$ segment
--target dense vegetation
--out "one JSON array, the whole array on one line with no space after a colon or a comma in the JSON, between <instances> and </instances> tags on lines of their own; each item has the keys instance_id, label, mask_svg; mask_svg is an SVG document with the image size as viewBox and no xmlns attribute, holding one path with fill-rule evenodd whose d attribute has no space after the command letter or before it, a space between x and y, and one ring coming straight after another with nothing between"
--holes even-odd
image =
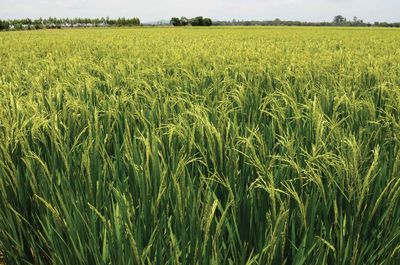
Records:
<instances>
[{"instance_id":1,"label":"dense vegetation","mask_svg":"<svg viewBox=\"0 0 400 265\"><path fill-rule=\"evenodd\" d=\"M400 31L395 29L305 28L235 28L141 28L131 29L7 32L0 34L0 237L0 247L8 264L348 264L400 264Z\"/></svg>"},{"instance_id":2,"label":"dense vegetation","mask_svg":"<svg viewBox=\"0 0 400 265\"><path fill-rule=\"evenodd\" d=\"M327 21L323 22L314 22L294 21L290 21L278 19L272 20L261 20L263 21L255 20L237 20L235 19L231 21L213 21L213 25L218 26L313 26L311 27L320 26L326 26L339 27L337 26L346 27L400 27L400 22L388 23L390 22L376 22L372 23L361 20L356 17L353 18L353 20L348 20L342 16L340 15L334 17L334 18L331 22Z\"/></svg>"},{"instance_id":3,"label":"dense vegetation","mask_svg":"<svg viewBox=\"0 0 400 265\"><path fill-rule=\"evenodd\" d=\"M196 26L211 26L212 24L212 20L209 18L205 18L201 16L200 16L193 18L189 19L185 17L178 18L176 17L171 18L170 23L171 25L176 26L189 26L187 25Z\"/></svg>"},{"instance_id":4,"label":"dense vegetation","mask_svg":"<svg viewBox=\"0 0 400 265\"><path fill-rule=\"evenodd\" d=\"M209 26L213 25L218 26L307 26L362 27L400 27L400 22L391 23L385 22L374 22L373 24L354 17L353 20L347 20L344 16L338 15L330 22L314 22L292 21L287 21L278 19L272 20L265 20L261 21L253 20L242 20L222 21L214 20L200 16L189 18L183 16L180 18L174 17L169 21L169 25L176 26ZM51 17L47 19L32 19L28 18L24 19L2 20L0 18L0 31L19 30L49 29L79 27L123 27L140 26L141 22L139 18L126 18L110 19L109 17L103 18L53 18ZM168 25L168 21L161 21L154 23L145 23L145 25Z\"/></svg>"},{"instance_id":5,"label":"dense vegetation","mask_svg":"<svg viewBox=\"0 0 400 265\"><path fill-rule=\"evenodd\" d=\"M47 19L38 18L40 19L30 19L28 18L24 19L4 20L0 20L0 30L11 30L9 29L20 30L45 29L49 29L71 27L91 27L110 26L119 27L140 26L140 18L126 18L124 17L116 19L110 19L109 17L103 18L51 18L51 17Z\"/></svg>"}]
</instances>

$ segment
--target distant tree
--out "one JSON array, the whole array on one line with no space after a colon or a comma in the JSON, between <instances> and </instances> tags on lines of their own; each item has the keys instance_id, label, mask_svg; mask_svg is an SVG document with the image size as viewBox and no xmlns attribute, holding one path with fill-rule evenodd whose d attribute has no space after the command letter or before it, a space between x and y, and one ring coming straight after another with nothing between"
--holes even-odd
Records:
<instances>
[{"instance_id":1,"label":"distant tree","mask_svg":"<svg viewBox=\"0 0 400 265\"><path fill-rule=\"evenodd\" d=\"M338 15L334 17L333 22L333 23L337 25L344 24L346 21L346 17L345 19L342 15Z\"/></svg>"},{"instance_id":2,"label":"distant tree","mask_svg":"<svg viewBox=\"0 0 400 265\"><path fill-rule=\"evenodd\" d=\"M204 18L201 16L197 16L199 17L192 18L191 21L191 25L194 26L203 26L204 24Z\"/></svg>"},{"instance_id":3,"label":"distant tree","mask_svg":"<svg viewBox=\"0 0 400 265\"><path fill-rule=\"evenodd\" d=\"M185 17L177 18L179 17L172 17L170 21L170 24L174 26L185 26L191 24L189 25L196 26L211 26L212 24L212 20L209 18L205 18L201 16L200 16L193 18L189 19Z\"/></svg>"},{"instance_id":4,"label":"distant tree","mask_svg":"<svg viewBox=\"0 0 400 265\"><path fill-rule=\"evenodd\" d=\"M43 27L43 21L40 17L40 19L37 19L33 21L33 27L36 29L42 29Z\"/></svg>"},{"instance_id":5,"label":"distant tree","mask_svg":"<svg viewBox=\"0 0 400 265\"><path fill-rule=\"evenodd\" d=\"M281 25L282 23L282 21L278 18L277 18L272 22L276 25Z\"/></svg>"},{"instance_id":6,"label":"distant tree","mask_svg":"<svg viewBox=\"0 0 400 265\"><path fill-rule=\"evenodd\" d=\"M16 25L15 23L15 30L22 30L23 28L21 23L17 23Z\"/></svg>"},{"instance_id":7,"label":"distant tree","mask_svg":"<svg viewBox=\"0 0 400 265\"><path fill-rule=\"evenodd\" d=\"M387 22L382 22L378 25L381 27L392 27L392 25L391 25Z\"/></svg>"},{"instance_id":8,"label":"distant tree","mask_svg":"<svg viewBox=\"0 0 400 265\"><path fill-rule=\"evenodd\" d=\"M4 21L0 20L0 31L4 30L8 30L8 27L6 27L6 21Z\"/></svg>"},{"instance_id":9,"label":"distant tree","mask_svg":"<svg viewBox=\"0 0 400 265\"><path fill-rule=\"evenodd\" d=\"M109 26L114 26L116 24L116 20L114 19L108 19L107 22L107 24L111 25Z\"/></svg>"},{"instance_id":10,"label":"distant tree","mask_svg":"<svg viewBox=\"0 0 400 265\"><path fill-rule=\"evenodd\" d=\"M181 25L181 20L177 17L173 17L172 19L171 17L170 24L172 24L174 26L181 26L182 24Z\"/></svg>"},{"instance_id":11,"label":"distant tree","mask_svg":"<svg viewBox=\"0 0 400 265\"><path fill-rule=\"evenodd\" d=\"M181 26L187 26L189 23L189 19L188 19L185 17L181 17L180 22Z\"/></svg>"},{"instance_id":12,"label":"distant tree","mask_svg":"<svg viewBox=\"0 0 400 265\"><path fill-rule=\"evenodd\" d=\"M203 21L203 26L211 26L212 24L212 20L209 18L204 18Z\"/></svg>"}]
</instances>

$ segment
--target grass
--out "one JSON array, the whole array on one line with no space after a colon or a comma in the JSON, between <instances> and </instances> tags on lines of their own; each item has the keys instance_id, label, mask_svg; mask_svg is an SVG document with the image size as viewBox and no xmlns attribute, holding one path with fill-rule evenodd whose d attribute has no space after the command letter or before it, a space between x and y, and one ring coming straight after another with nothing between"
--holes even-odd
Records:
<instances>
[{"instance_id":1,"label":"grass","mask_svg":"<svg viewBox=\"0 0 400 265\"><path fill-rule=\"evenodd\" d=\"M398 264L400 260L400 53L400 31L392 29L284 28L233 28L200 29L149 28L143 29L97 29L0 33L0 249L5 255L7 264L377 264Z\"/></svg>"}]
</instances>

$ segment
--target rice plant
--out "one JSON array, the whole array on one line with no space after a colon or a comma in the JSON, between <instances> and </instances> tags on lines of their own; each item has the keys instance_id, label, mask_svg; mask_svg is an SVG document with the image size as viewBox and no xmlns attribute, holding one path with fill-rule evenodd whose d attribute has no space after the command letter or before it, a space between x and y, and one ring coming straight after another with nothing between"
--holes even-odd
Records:
<instances>
[{"instance_id":1,"label":"rice plant","mask_svg":"<svg viewBox=\"0 0 400 265\"><path fill-rule=\"evenodd\" d=\"M290 264L400 264L400 45L400 31L395 29L374 29L234 27L205 29L181 28L97 29L0 33L0 249L7 264L269 264L273 265Z\"/></svg>"}]
</instances>

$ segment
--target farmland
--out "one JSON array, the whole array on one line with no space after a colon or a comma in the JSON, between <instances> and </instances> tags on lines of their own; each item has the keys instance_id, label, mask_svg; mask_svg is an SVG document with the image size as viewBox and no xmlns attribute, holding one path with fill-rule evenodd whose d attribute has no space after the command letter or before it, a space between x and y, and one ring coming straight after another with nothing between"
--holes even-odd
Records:
<instances>
[{"instance_id":1,"label":"farmland","mask_svg":"<svg viewBox=\"0 0 400 265\"><path fill-rule=\"evenodd\" d=\"M234 27L201 29L189 28L83 29L79 30L0 32L0 249L8 264L303 264L400 264L400 30L373 28Z\"/></svg>"}]
</instances>

